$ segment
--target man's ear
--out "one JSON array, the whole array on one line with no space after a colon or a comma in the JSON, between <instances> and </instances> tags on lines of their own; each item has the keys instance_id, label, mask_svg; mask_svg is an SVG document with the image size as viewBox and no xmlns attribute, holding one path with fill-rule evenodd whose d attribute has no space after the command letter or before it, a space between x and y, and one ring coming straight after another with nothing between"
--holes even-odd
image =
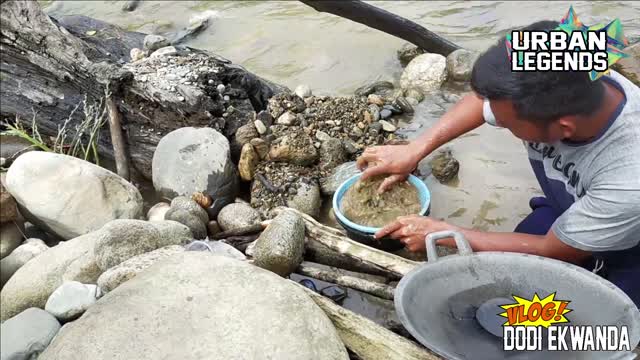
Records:
<instances>
[{"instance_id":1,"label":"man's ear","mask_svg":"<svg viewBox=\"0 0 640 360\"><path fill-rule=\"evenodd\" d=\"M567 139L572 137L575 135L577 128L577 120L578 120L576 116L564 116L557 120L556 123L563 139Z\"/></svg>"}]
</instances>

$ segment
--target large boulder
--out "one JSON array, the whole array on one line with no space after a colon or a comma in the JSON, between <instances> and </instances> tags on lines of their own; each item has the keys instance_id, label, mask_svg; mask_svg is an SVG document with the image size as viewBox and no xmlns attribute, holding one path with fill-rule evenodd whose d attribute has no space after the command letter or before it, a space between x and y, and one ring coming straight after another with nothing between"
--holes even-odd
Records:
<instances>
[{"instance_id":1,"label":"large boulder","mask_svg":"<svg viewBox=\"0 0 640 360\"><path fill-rule=\"evenodd\" d=\"M126 281L130 280L145 269L157 262L175 254L186 251L183 246L175 245L170 245L131 258L105 271L97 280L97 285L103 293L107 293L113 290Z\"/></svg>"},{"instance_id":2,"label":"large boulder","mask_svg":"<svg viewBox=\"0 0 640 360\"><path fill-rule=\"evenodd\" d=\"M60 329L60 325L56 318L42 309L34 308L30 308L3 323L0 328L0 360L21 360L36 359L41 352L45 349L56 335Z\"/></svg>"},{"instance_id":3,"label":"large boulder","mask_svg":"<svg viewBox=\"0 0 640 360\"><path fill-rule=\"evenodd\" d=\"M178 196L190 196L196 192L203 192L210 195L214 200L232 202L236 195L238 182L236 169L230 158L229 142L223 135L211 128L198 128L188 127L175 130L163 137L155 150L152 163L152 175L154 187L164 196L170 198Z\"/></svg>"},{"instance_id":4,"label":"large boulder","mask_svg":"<svg viewBox=\"0 0 640 360\"><path fill-rule=\"evenodd\" d=\"M49 248L42 240L33 238L31 238L26 240L23 244L19 246L6 257L0 260L0 290L16 271L30 260L40 254L48 250Z\"/></svg>"},{"instance_id":5,"label":"large boulder","mask_svg":"<svg viewBox=\"0 0 640 360\"><path fill-rule=\"evenodd\" d=\"M162 222L148 222L140 220L115 220L104 226L101 230L98 236L94 250L95 260L98 267L103 271L105 271L135 256L146 253L165 246L172 245L186 244L191 240L192 236L190 231L186 226L174 221L166 220Z\"/></svg>"},{"instance_id":6,"label":"large boulder","mask_svg":"<svg viewBox=\"0 0 640 360\"><path fill-rule=\"evenodd\" d=\"M80 319L65 326L39 359L43 360L62 359L66 360L113 359L115 354L121 359L214 359L348 359L347 353L331 322L320 308L297 286L273 274L241 261L196 251L175 255L152 266L106 295L84 313Z\"/></svg>"},{"instance_id":7,"label":"large boulder","mask_svg":"<svg viewBox=\"0 0 640 360\"><path fill-rule=\"evenodd\" d=\"M271 271L282 276L287 276L297 268L302 261L304 250L305 227L304 222L301 216L291 211L285 211L272 220L270 224L262 233L255 243L253 250L254 264L258 266Z\"/></svg>"},{"instance_id":8,"label":"large boulder","mask_svg":"<svg viewBox=\"0 0 640 360\"><path fill-rule=\"evenodd\" d=\"M431 92L440 88L447 78L446 65L446 58L440 54L427 53L415 57L407 66L401 75L400 84L403 90L415 88L425 93Z\"/></svg>"},{"instance_id":9,"label":"large boulder","mask_svg":"<svg viewBox=\"0 0 640 360\"><path fill-rule=\"evenodd\" d=\"M7 173L6 187L20 206L22 215L31 222L64 239L70 239L98 229L111 220L143 218L143 199L137 188L112 172L88 162L69 156L46 152L27 152L17 158Z\"/></svg>"},{"instance_id":10,"label":"large boulder","mask_svg":"<svg viewBox=\"0 0 640 360\"><path fill-rule=\"evenodd\" d=\"M76 281L86 284L95 284L102 272L132 257L164 246L189 242L191 234L186 226L172 221L145 222L140 220L122 220L113 221L98 230L59 244L29 261L16 272L5 285L0 293L0 320L4 320L30 307L44 308L48 297L65 281Z\"/></svg>"}]
</instances>

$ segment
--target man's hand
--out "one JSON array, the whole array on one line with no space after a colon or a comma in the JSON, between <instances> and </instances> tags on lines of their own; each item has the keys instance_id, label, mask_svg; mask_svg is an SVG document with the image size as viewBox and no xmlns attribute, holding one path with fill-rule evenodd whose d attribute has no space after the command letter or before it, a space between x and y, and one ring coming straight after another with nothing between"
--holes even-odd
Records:
<instances>
[{"instance_id":1,"label":"man's hand","mask_svg":"<svg viewBox=\"0 0 640 360\"><path fill-rule=\"evenodd\" d=\"M384 146L378 146L367 148L361 156L357 160L357 167L363 172L362 181L375 175L388 174L391 175L385 179L378 190L380 192L384 192L394 184L405 180L412 171L416 168L418 163L421 159L418 151L410 145L388 145Z\"/></svg>"},{"instance_id":2,"label":"man's hand","mask_svg":"<svg viewBox=\"0 0 640 360\"><path fill-rule=\"evenodd\" d=\"M375 234L375 238L379 239L386 236L397 239L403 243L407 249L413 252L425 251L425 237L432 232L447 230L455 230L455 227L442 221L435 220L429 217L416 215L398 217L395 221L385 226Z\"/></svg>"}]
</instances>

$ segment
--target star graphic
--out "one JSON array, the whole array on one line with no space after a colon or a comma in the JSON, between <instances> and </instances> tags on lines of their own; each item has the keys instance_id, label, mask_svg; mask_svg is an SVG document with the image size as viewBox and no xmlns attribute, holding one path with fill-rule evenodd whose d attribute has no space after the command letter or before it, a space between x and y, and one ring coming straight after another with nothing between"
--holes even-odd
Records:
<instances>
[{"instance_id":1,"label":"star graphic","mask_svg":"<svg viewBox=\"0 0 640 360\"><path fill-rule=\"evenodd\" d=\"M622 25L619 19L615 19L607 25L599 24L588 26L584 25L578 18L572 6L571 6L566 15L561 20L559 25L555 30L562 30L570 34L575 31L580 31L586 39L588 31L605 31L607 35L607 58L609 67L604 71L598 72L594 70L589 73L591 80L595 80L609 73L609 68L618 61L629 56L621 50L629 45L628 39L624 36Z\"/></svg>"}]
</instances>

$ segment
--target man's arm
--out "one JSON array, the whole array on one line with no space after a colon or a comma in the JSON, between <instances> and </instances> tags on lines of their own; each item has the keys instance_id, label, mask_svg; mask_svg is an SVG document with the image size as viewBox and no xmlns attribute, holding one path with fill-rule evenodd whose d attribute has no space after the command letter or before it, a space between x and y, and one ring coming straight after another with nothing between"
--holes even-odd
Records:
<instances>
[{"instance_id":1,"label":"man's arm","mask_svg":"<svg viewBox=\"0 0 640 360\"><path fill-rule=\"evenodd\" d=\"M384 191L395 183L406 179L409 173L414 170L420 160L439 147L453 139L465 133L478 127L484 123L483 112L483 100L474 93L465 96L434 125L417 138L407 145L396 145L378 146L367 148L357 160L358 169L365 169L361 179L365 179L377 175L385 174L389 175L381 185L379 190Z\"/></svg>"},{"instance_id":2,"label":"man's arm","mask_svg":"<svg viewBox=\"0 0 640 360\"><path fill-rule=\"evenodd\" d=\"M458 137L484 124L483 111L483 106L484 100L474 93L470 93L462 98L456 105L443 115L439 121L420 136L411 142L410 146L423 158L441 146Z\"/></svg>"},{"instance_id":3,"label":"man's arm","mask_svg":"<svg viewBox=\"0 0 640 360\"><path fill-rule=\"evenodd\" d=\"M425 216L412 215L410 216L400 217L395 221L387 225L375 234L376 239L388 236L401 241L411 251L425 251L425 235L435 232L447 230L453 230L462 233L469 242L474 251L499 251L525 253L552 258L574 263L579 263L589 257L590 253L570 246L561 241L551 230L544 236L515 233L485 232L467 229L449 224L443 221L436 220ZM455 247L455 241L451 238L438 240L439 245Z\"/></svg>"},{"instance_id":4,"label":"man's arm","mask_svg":"<svg viewBox=\"0 0 640 360\"><path fill-rule=\"evenodd\" d=\"M545 235L534 235L517 233L484 232L467 229L459 228L458 231L462 233L469 242L474 251L498 251L524 253L562 260L570 263L579 264L590 256L589 252L584 251L571 247L560 240L551 230ZM441 245L455 247L454 239L444 239L438 242Z\"/></svg>"}]
</instances>

